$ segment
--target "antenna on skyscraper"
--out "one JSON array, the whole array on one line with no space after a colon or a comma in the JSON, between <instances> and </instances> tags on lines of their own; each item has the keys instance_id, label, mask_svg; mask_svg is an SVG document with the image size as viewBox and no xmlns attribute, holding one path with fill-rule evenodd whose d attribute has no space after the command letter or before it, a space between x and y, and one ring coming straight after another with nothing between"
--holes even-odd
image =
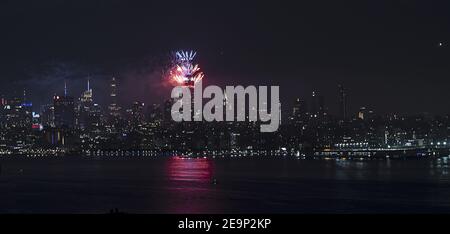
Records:
<instances>
[{"instance_id":1,"label":"antenna on skyscraper","mask_svg":"<svg viewBox=\"0 0 450 234\"><path fill-rule=\"evenodd\" d=\"M66 79L64 82L64 96L67 96L67 88Z\"/></svg>"}]
</instances>

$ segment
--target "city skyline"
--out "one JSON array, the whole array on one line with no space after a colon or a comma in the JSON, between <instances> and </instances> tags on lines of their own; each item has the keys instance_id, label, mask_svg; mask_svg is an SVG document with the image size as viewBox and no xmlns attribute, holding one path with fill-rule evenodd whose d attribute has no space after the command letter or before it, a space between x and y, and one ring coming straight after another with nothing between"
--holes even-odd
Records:
<instances>
[{"instance_id":1,"label":"city skyline","mask_svg":"<svg viewBox=\"0 0 450 234\"><path fill-rule=\"evenodd\" d=\"M282 112L291 113L300 100L303 106L306 110L305 112L316 112L320 108L328 114L340 119L353 118L358 118L358 114L361 108L366 108L376 112L380 115L390 115L394 114L403 115L440 115L444 116L449 114L448 112L436 113L423 111L421 112L401 112L399 111L385 112L375 109L369 105L364 105L358 106L352 105L351 96L349 98L349 90L342 84L338 84L333 98L325 99L325 95L318 89L311 90L310 94L300 95L291 100L282 100L283 106ZM77 99L74 101L80 101L88 91L90 98L96 104L100 104L104 110L115 107L108 106L111 104L110 99L112 95L110 91L112 83L108 84L102 82L103 86L97 85L96 95L94 95L94 88L91 86L92 82L91 76L85 79L85 86L80 88L80 84L75 86L82 91L71 89L70 85L65 79L61 85L61 90L53 92L53 94L46 97L47 102L37 102L37 105L31 105L33 112L40 112L44 106L51 104L54 96L67 96ZM126 107L132 105L135 101L146 103L150 105L157 104L163 104L167 99L171 99L169 94L156 100L152 99L141 99L125 98L121 95L115 94L115 103ZM5 100L17 98L21 98L30 104L34 104L34 100L27 95L33 90L24 89L14 90L15 95L0 93L0 97ZM116 80L115 75L110 78ZM333 96L330 93L327 97ZM116 82L121 82L118 78ZM163 78L160 82L165 82Z\"/></svg>"},{"instance_id":2,"label":"city skyline","mask_svg":"<svg viewBox=\"0 0 450 234\"><path fill-rule=\"evenodd\" d=\"M53 103L41 106L39 112L32 112L33 104L24 90L22 97L2 98L0 107L0 127L3 131L0 136L0 153L4 155L44 155L49 156L77 154L81 156L92 156L104 151L116 155L120 152L137 152L138 156L153 156L161 154L198 154L210 157L233 155L246 156L258 153L263 155L305 157L337 157L353 155L349 152L358 152L358 157L384 156L393 150L409 152L407 157L432 156L441 156L450 146L448 132L450 121L450 115L439 116L423 114L403 115L392 114L383 115L367 107L360 107L357 113L353 113L347 109L348 101L347 89L343 85L338 86L339 113L329 113L324 97L319 92L313 91L308 102L297 97L292 107L281 112L283 118L277 131L268 133L260 132L259 127L268 122L250 120L249 113L245 111L245 121L241 122L202 121L198 122L174 121L172 105L178 98L167 99L162 103L147 103L135 101L126 106L122 106L117 102L120 98L120 81L112 76L109 86L109 103L103 106L96 103L94 92L91 86L91 79L87 79L85 90L78 97L69 95L66 81L61 95L56 94L52 96Z\"/></svg>"}]
</instances>

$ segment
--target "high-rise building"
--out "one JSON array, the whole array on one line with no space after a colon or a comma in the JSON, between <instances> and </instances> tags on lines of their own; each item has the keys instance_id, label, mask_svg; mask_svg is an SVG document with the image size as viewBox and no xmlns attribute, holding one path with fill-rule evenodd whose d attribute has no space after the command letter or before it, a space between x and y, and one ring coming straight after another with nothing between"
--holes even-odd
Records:
<instances>
[{"instance_id":1,"label":"high-rise building","mask_svg":"<svg viewBox=\"0 0 450 234\"><path fill-rule=\"evenodd\" d=\"M93 100L93 91L90 87L90 81L88 78L87 83L87 88L82 94L80 98L80 102L84 104L86 106L90 106L92 104Z\"/></svg>"},{"instance_id":2,"label":"high-rise building","mask_svg":"<svg viewBox=\"0 0 450 234\"><path fill-rule=\"evenodd\" d=\"M31 127L32 113L32 102L25 102L23 98L18 97L14 97L14 98L2 100L2 125L8 128L22 128L22 127L26 128Z\"/></svg>"},{"instance_id":3,"label":"high-rise building","mask_svg":"<svg viewBox=\"0 0 450 234\"><path fill-rule=\"evenodd\" d=\"M87 83L87 88L82 94L79 100L78 110L77 113L77 124L79 128L83 129L87 128L90 125L92 121L90 120L91 114L93 110L94 105L93 100L93 91L90 87L90 81L88 78Z\"/></svg>"},{"instance_id":4,"label":"high-rise building","mask_svg":"<svg viewBox=\"0 0 450 234\"><path fill-rule=\"evenodd\" d=\"M163 112L163 116L164 122L168 123L172 121L171 113L172 111L171 109L174 102L173 99L167 99L164 103Z\"/></svg>"},{"instance_id":5,"label":"high-rise building","mask_svg":"<svg viewBox=\"0 0 450 234\"><path fill-rule=\"evenodd\" d=\"M52 104L49 104L41 106L41 115L40 113L41 119L41 124L45 127L54 127L54 107Z\"/></svg>"},{"instance_id":6,"label":"high-rise building","mask_svg":"<svg viewBox=\"0 0 450 234\"><path fill-rule=\"evenodd\" d=\"M300 99L301 98L297 98L294 103L292 110L292 121L297 124L300 123L305 116L307 111L306 110L306 105L305 101Z\"/></svg>"},{"instance_id":7,"label":"high-rise building","mask_svg":"<svg viewBox=\"0 0 450 234\"><path fill-rule=\"evenodd\" d=\"M315 91L312 92L311 107L311 115L316 118L324 115L325 113L325 108L324 97L321 95L320 95Z\"/></svg>"},{"instance_id":8,"label":"high-rise building","mask_svg":"<svg viewBox=\"0 0 450 234\"><path fill-rule=\"evenodd\" d=\"M313 115L317 113L317 96L315 91L313 91L312 94L310 109L311 114Z\"/></svg>"},{"instance_id":9,"label":"high-rise building","mask_svg":"<svg viewBox=\"0 0 450 234\"><path fill-rule=\"evenodd\" d=\"M1 97L0 98L0 128L2 128L4 126L5 122L5 109L7 104L6 100L3 96Z\"/></svg>"},{"instance_id":10,"label":"high-rise building","mask_svg":"<svg viewBox=\"0 0 450 234\"><path fill-rule=\"evenodd\" d=\"M110 97L109 112L110 116L115 118L120 116L120 111L121 109L117 102L118 90L118 89L115 77L113 77L110 84Z\"/></svg>"},{"instance_id":11,"label":"high-rise building","mask_svg":"<svg viewBox=\"0 0 450 234\"><path fill-rule=\"evenodd\" d=\"M56 95L53 97L54 113L54 123L56 127L64 127L73 128L75 124L75 112L74 101L73 97L65 96L60 96Z\"/></svg>"},{"instance_id":12,"label":"high-rise building","mask_svg":"<svg viewBox=\"0 0 450 234\"><path fill-rule=\"evenodd\" d=\"M148 107L148 113L149 121L152 123L161 123L163 119L163 112L160 104L153 104Z\"/></svg>"},{"instance_id":13,"label":"high-rise building","mask_svg":"<svg viewBox=\"0 0 450 234\"><path fill-rule=\"evenodd\" d=\"M134 101L130 109L127 110L128 116L129 114L129 119L131 127L135 128L143 124L145 120L144 109L144 103L138 101Z\"/></svg>"},{"instance_id":14,"label":"high-rise building","mask_svg":"<svg viewBox=\"0 0 450 234\"><path fill-rule=\"evenodd\" d=\"M324 97L321 95L320 95L316 98L318 98L318 115L322 116L326 113L325 108L325 104Z\"/></svg>"},{"instance_id":15,"label":"high-rise building","mask_svg":"<svg viewBox=\"0 0 450 234\"><path fill-rule=\"evenodd\" d=\"M338 87L339 89L339 117L344 120L347 119L348 115L347 110L348 112L347 93L343 85L339 85Z\"/></svg>"}]
</instances>

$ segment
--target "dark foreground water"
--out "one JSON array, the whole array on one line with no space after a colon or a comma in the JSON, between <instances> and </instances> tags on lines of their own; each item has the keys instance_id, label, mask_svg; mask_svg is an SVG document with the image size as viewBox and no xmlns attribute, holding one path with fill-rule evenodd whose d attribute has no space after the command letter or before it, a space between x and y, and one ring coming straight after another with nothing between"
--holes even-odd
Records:
<instances>
[{"instance_id":1,"label":"dark foreground water","mask_svg":"<svg viewBox=\"0 0 450 234\"><path fill-rule=\"evenodd\" d=\"M122 212L133 213L412 213L422 212L431 213L450 213L450 187L449 160L445 159L394 161L357 161L264 159L254 160L244 159L222 160L200 159L160 158L161 159L100 161L88 160L46 160L0 161L2 168L0 176L0 213L106 213L115 208Z\"/></svg>"}]
</instances>

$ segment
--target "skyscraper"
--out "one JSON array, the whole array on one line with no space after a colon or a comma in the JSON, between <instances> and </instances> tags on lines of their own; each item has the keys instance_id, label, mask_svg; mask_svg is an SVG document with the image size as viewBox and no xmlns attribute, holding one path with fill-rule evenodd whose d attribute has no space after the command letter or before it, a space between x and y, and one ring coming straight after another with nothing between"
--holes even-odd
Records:
<instances>
[{"instance_id":1,"label":"skyscraper","mask_svg":"<svg viewBox=\"0 0 450 234\"><path fill-rule=\"evenodd\" d=\"M312 115L318 114L317 113L317 96L315 91L312 92L312 93L310 109Z\"/></svg>"},{"instance_id":2,"label":"skyscraper","mask_svg":"<svg viewBox=\"0 0 450 234\"><path fill-rule=\"evenodd\" d=\"M293 106L291 119L295 125L301 122L304 118L306 114L306 103L302 100L299 98L298 97L295 101Z\"/></svg>"},{"instance_id":3,"label":"skyscraper","mask_svg":"<svg viewBox=\"0 0 450 234\"><path fill-rule=\"evenodd\" d=\"M130 123L133 128L137 128L138 126L142 125L145 119L144 112L144 103L138 101L134 101L136 102L133 102L131 109L127 110L130 116L129 117Z\"/></svg>"},{"instance_id":4,"label":"skyscraper","mask_svg":"<svg viewBox=\"0 0 450 234\"><path fill-rule=\"evenodd\" d=\"M93 91L90 87L90 81L88 78L87 83L87 88L82 94L80 99L81 103L87 106L90 106L92 104L93 100Z\"/></svg>"},{"instance_id":5,"label":"skyscraper","mask_svg":"<svg viewBox=\"0 0 450 234\"><path fill-rule=\"evenodd\" d=\"M84 129L90 125L92 121L90 119L91 113L93 110L94 103L93 102L93 91L90 87L90 81L88 78L87 83L87 88L82 94L80 98L80 100L78 108L78 124L81 129Z\"/></svg>"},{"instance_id":6,"label":"skyscraper","mask_svg":"<svg viewBox=\"0 0 450 234\"><path fill-rule=\"evenodd\" d=\"M323 96L321 95L320 94L317 98L318 104L318 114L319 116L323 116L324 115L326 111L325 110L325 101Z\"/></svg>"},{"instance_id":7,"label":"skyscraper","mask_svg":"<svg viewBox=\"0 0 450 234\"><path fill-rule=\"evenodd\" d=\"M314 117L320 117L324 115L325 113L325 108L324 97L321 95L320 95L315 91L312 92L311 107L311 115Z\"/></svg>"},{"instance_id":8,"label":"skyscraper","mask_svg":"<svg viewBox=\"0 0 450 234\"><path fill-rule=\"evenodd\" d=\"M347 119L348 115L347 113L348 109L347 98L347 94L345 89L343 85L338 85L339 91L339 117L344 120Z\"/></svg>"},{"instance_id":9,"label":"skyscraper","mask_svg":"<svg viewBox=\"0 0 450 234\"><path fill-rule=\"evenodd\" d=\"M120 116L120 112L121 108L120 107L117 103L118 89L115 77L113 77L110 84L110 99L109 112L110 116L115 118Z\"/></svg>"},{"instance_id":10,"label":"skyscraper","mask_svg":"<svg viewBox=\"0 0 450 234\"><path fill-rule=\"evenodd\" d=\"M24 128L31 127L32 109L31 111L32 106L31 102L24 102L23 98L15 97L8 100L6 99L2 100L2 109L3 107L2 116L2 125L11 128Z\"/></svg>"},{"instance_id":11,"label":"skyscraper","mask_svg":"<svg viewBox=\"0 0 450 234\"><path fill-rule=\"evenodd\" d=\"M73 128L75 124L75 116L74 101L73 97L65 96L61 96L55 95L53 99L54 109L54 123L56 127L64 127Z\"/></svg>"},{"instance_id":12,"label":"skyscraper","mask_svg":"<svg viewBox=\"0 0 450 234\"><path fill-rule=\"evenodd\" d=\"M153 104L148 107L148 111L149 121L152 123L161 123L163 119L163 113L162 108L160 104Z\"/></svg>"},{"instance_id":13,"label":"skyscraper","mask_svg":"<svg viewBox=\"0 0 450 234\"><path fill-rule=\"evenodd\" d=\"M5 122L5 112L7 111L5 111L7 103L5 98L3 97L4 96L0 97L0 129L4 126Z\"/></svg>"},{"instance_id":14,"label":"skyscraper","mask_svg":"<svg viewBox=\"0 0 450 234\"><path fill-rule=\"evenodd\" d=\"M54 107L52 104L49 104L41 106L41 124L45 127L54 127Z\"/></svg>"},{"instance_id":15,"label":"skyscraper","mask_svg":"<svg viewBox=\"0 0 450 234\"><path fill-rule=\"evenodd\" d=\"M163 111L163 119L165 123L170 123L172 122L172 118L171 115L172 111L171 109L174 102L173 99L168 99L164 102Z\"/></svg>"}]
</instances>

